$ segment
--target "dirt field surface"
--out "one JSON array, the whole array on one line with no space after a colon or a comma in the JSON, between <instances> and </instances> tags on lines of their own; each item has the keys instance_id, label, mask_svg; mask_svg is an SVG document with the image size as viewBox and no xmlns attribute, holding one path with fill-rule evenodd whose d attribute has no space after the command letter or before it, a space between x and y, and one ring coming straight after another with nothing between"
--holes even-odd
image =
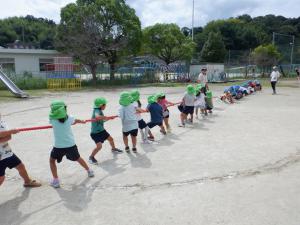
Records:
<instances>
[{"instance_id":1,"label":"dirt field surface","mask_svg":"<svg viewBox=\"0 0 300 225\"><path fill-rule=\"evenodd\" d=\"M206 118L201 118L185 128L178 128L179 112L176 107L170 108L172 133L163 137L158 128L152 129L157 140L151 144L141 144L139 136L138 153L113 155L107 142L96 157L100 162L99 166L91 165L95 173L95 178L88 178L86 172L77 164L64 159L57 167L62 186L59 190L49 186L51 175L48 161L53 139L52 130L26 132L15 135L10 143L13 150L24 162L31 176L41 181L44 186L36 189L24 189L20 178L15 170L7 170L5 183L0 187L0 225L7 225L124 225L183 225L188 224L223 225L300 225L300 141L299 137L300 101L300 89L293 87L278 87L278 95L272 95L269 88L245 98L233 105L224 104L216 98L214 112ZM105 111L106 116L118 113L118 100L120 89L108 89L102 91L59 93L23 101L2 103L0 106L2 117L10 127L25 127L41 125L47 125L50 102L55 99L63 99L68 105L69 114L84 119L90 119L94 98L100 96L106 97L109 102ZM73 130L79 150L83 158L87 160L94 144L90 137L90 124L73 126ZM146 97L153 92L165 91L170 101L178 102L183 94L185 88L153 88L140 88L142 103L146 107ZM111 133L118 147L124 149L120 120L116 119L105 124L107 131ZM220 95L224 87L214 85L212 89L215 96ZM144 115L144 119L148 121L148 115Z\"/></svg>"}]
</instances>

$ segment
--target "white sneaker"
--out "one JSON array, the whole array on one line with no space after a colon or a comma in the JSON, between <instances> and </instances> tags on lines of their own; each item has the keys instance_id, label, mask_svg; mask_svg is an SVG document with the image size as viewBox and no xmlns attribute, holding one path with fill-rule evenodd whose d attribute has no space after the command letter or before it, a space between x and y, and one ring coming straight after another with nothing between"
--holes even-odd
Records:
<instances>
[{"instance_id":1,"label":"white sneaker","mask_svg":"<svg viewBox=\"0 0 300 225\"><path fill-rule=\"evenodd\" d=\"M144 139L143 142L143 144L151 144L151 143L148 139Z\"/></svg>"},{"instance_id":2,"label":"white sneaker","mask_svg":"<svg viewBox=\"0 0 300 225\"><path fill-rule=\"evenodd\" d=\"M50 183L51 186L55 188L60 188L60 184L59 179L53 179Z\"/></svg>"},{"instance_id":3,"label":"white sneaker","mask_svg":"<svg viewBox=\"0 0 300 225\"><path fill-rule=\"evenodd\" d=\"M94 177L94 171L90 169L86 172L88 173L88 177Z\"/></svg>"},{"instance_id":4,"label":"white sneaker","mask_svg":"<svg viewBox=\"0 0 300 225\"><path fill-rule=\"evenodd\" d=\"M180 124L177 126L185 128L185 124Z\"/></svg>"}]
</instances>

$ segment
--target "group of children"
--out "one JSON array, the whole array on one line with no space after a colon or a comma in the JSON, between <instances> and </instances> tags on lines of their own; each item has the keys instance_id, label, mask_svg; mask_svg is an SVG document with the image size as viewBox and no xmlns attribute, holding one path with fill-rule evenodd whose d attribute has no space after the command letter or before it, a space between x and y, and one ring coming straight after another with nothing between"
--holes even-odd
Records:
<instances>
[{"instance_id":1,"label":"group of children","mask_svg":"<svg viewBox=\"0 0 300 225\"><path fill-rule=\"evenodd\" d=\"M123 151L115 146L114 140L104 127L105 122L120 117L122 124L123 141L125 146L125 150L128 154L131 149L133 153L137 153L137 136L140 131L143 143L148 143L155 140L154 136L151 129L157 126L160 128L160 132L164 135L171 131L171 127L169 123L170 112L168 107L180 104L177 108L181 111L179 127L184 127L187 122L193 123L194 113L198 116L199 110L204 117L213 111L213 99L212 94L207 85L198 84L195 88L193 85L188 85L182 100L180 103L174 103L167 100L164 93L155 94L148 97L148 105L144 110L140 101L140 94L137 90L130 92L121 92L119 100L120 107L118 115L114 116L105 116L104 111L107 105L107 100L101 97L94 100L94 105L91 118L92 117L90 137L95 143L95 147L91 152L89 159L90 164L97 164L96 154L102 149L103 143L107 140L111 147L112 153L122 153ZM57 168L56 164L62 162L64 155L68 160L77 162L86 170L88 177L93 177L95 172L88 166L85 160L81 157L77 148L71 126L78 123L86 123L86 121L77 119L67 114L67 106L63 101L57 100L51 103L49 117L50 123L53 127L54 145L51 151L49 160L51 172L53 177L50 184L56 188L60 187L60 181L58 177ZM19 172L24 181L24 187L38 187L42 185L39 182L30 178L27 173L25 166L17 156L11 151L8 142L13 134L17 134L18 130L9 130L0 117L0 186L5 178L5 170L8 168L16 168ZM239 95L247 95L257 90L261 90L261 84L257 81L249 81L239 86L235 85L230 87L225 90L221 100L233 103L233 98L239 99ZM150 113L150 121L146 122L142 117L142 113ZM129 135L132 143L132 148L129 147Z\"/></svg>"},{"instance_id":2,"label":"group of children","mask_svg":"<svg viewBox=\"0 0 300 225\"><path fill-rule=\"evenodd\" d=\"M224 93L220 98L223 102L227 102L227 101L231 104L235 103L234 102L234 98L236 100L238 100L244 97L257 91L258 91L262 90L262 86L260 82L257 80L249 80L239 85L235 85L225 88Z\"/></svg>"}]
</instances>

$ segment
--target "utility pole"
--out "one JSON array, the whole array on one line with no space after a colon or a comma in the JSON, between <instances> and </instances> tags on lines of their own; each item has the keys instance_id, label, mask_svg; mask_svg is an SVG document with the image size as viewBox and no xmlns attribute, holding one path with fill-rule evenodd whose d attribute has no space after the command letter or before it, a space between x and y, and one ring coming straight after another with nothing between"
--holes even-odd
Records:
<instances>
[{"instance_id":1,"label":"utility pole","mask_svg":"<svg viewBox=\"0 0 300 225\"><path fill-rule=\"evenodd\" d=\"M193 0L192 11L192 40L194 40L194 18L195 10L194 12L195 4L195 0Z\"/></svg>"},{"instance_id":2,"label":"utility pole","mask_svg":"<svg viewBox=\"0 0 300 225\"><path fill-rule=\"evenodd\" d=\"M275 45L275 32L273 32L272 44Z\"/></svg>"}]
</instances>

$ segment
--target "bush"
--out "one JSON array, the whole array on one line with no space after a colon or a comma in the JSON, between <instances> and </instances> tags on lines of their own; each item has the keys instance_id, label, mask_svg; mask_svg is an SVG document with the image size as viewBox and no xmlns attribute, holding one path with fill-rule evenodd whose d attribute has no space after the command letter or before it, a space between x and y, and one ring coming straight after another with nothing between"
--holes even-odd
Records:
<instances>
[{"instance_id":1,"label":"bush","mask_svg":"<svg viewBox=\"0 0 300 225\"><path fill-rule=\"evenodd\" d=\"M47 88L47 80L42 78L28 77L11 77L12 80L20 89L25 90L45 89ZM0 90L6 90L7 88L1 81L0 84Z\"/></svg>"}]
</instances>

